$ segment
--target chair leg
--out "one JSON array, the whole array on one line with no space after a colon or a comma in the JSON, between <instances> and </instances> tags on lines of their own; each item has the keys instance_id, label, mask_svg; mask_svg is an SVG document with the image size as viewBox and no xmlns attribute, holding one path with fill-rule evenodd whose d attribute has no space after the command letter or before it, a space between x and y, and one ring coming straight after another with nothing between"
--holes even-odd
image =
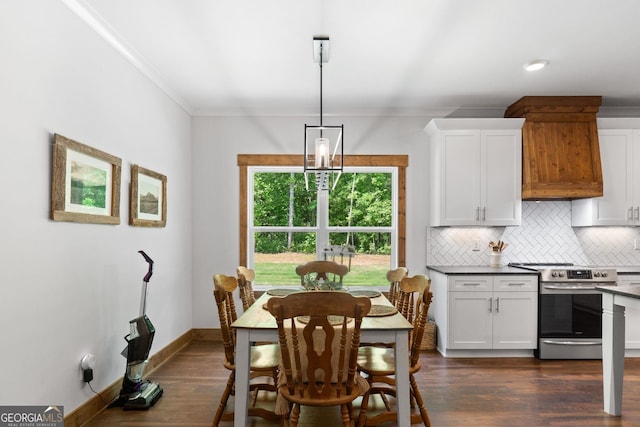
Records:
<instances>
[{"instance_id":1,"label":"chair leg","mask_svg":"<svg viewBox=\"0 0 640 427\"><path fill-rule=\"evenodd\" d=\"M354 407L353 402L351 402L347 404L347 406L349 411L350 419L353 421L354 425L356 423L358 418L357 418Z\"/></svg>"},{"instance_id":2,"label":"chair leg","mask_svg":"<svg viewBox=\"0 0 640 427\"><path fill-rule=\"evenodd\" d=\"M410 383L411 389L415 398L420 414L425 427L430 427L431 425L430 420L425 407L423 399L419 391L414 375L410 374Z\"/></svg>"},{"instance_id":3,"label":"chair leg","mask_svg":"<svg viewBox=\"0 0 640 427\"><path fill-rule=\"evenodd\" d=\"M342 404L341 407L341 413L343 424L344 427L352 427L352 421L350 412L349 408L347 404Z\"/></svg>"},{"instance_id":4,"label":"chair leg","mask_svg":"<svg viewBox=\"0 0 640 427\"><path fill-rule=\"evenodd\" d=\"M387 411L391 411L392 409L390 403L384 390L380 390L379 394L385 406Z\"/></svg>"},{"instance_id":5,"label":"chair leg","mask_svg":"<svg viewBox=\"0 0 640 427\"><path fill-rule=\"evenodd\" d=\"M415 397L413 391L411 391L410 394L410 407L412 411L415 408L416 404Z\"/></svg>"},{"instance_id":6,"label":"chair leg","mask_svg":"<svg viewBox=\"0 0 640 427\"><path fill-rule=\"evenodd\" d=\"M368 406L368 402L373 384L373 377L374 376L370 375L366 378L369 384L369 388L362 397L360 409L357 421L357 426L365 426L366 422L366 413Z\"/></svg>"},{"instance_id":7,"label":"chair leg","mask_svg":"<svg viewBox=\"0 0 640 427\"><path fill-rule=\"evenodd\" d=\"M290 415L289 424L292 427L297 427L299 421L300 409L300 405L298 404L293 404L293 407Z\"/></svg>"},{"instance_id":8,"label":"chair leg","mask_svg":"<svg viewBox=\"0 0 640 427\"><path fill-rule=\"evenodd\" d=\"M235 371L232 371L230 374L224 390L219 403L212 425L212 427L217 427L219 423L222 418L227 402L235 383Z\"/></svg>"}]
</instances>

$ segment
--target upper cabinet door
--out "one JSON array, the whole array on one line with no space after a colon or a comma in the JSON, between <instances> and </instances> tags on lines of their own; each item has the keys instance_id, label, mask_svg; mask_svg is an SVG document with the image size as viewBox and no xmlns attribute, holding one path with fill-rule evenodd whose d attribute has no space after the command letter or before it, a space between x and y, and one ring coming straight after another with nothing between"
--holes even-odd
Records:
<instances>
[{"instance_id":1,"label":"upper cabinet door","mask_svg":"<svg viewBox=\"0 0 640 427\"><path fill-rule=\"evenodd\" d=\"M572 226L611 226L640 225L640 176L637 171L640 164L640 131L629 128L621 128L628 125L640 126L640 121L632 119L598 119L600 154L602 164L603 186L603 197L576 200L572 201ZM611 128L619 125L620 128Z\"/></svg>"},{"instance_id":2,"label":"upper cabinet door","mask_svg":"<svg viewBox=\"0 0 640 427\"><path fill-rule=\"evenodd\" d=\"M521 221L521 129L524 119L433 119L425 129L430 138L431 164L430 187L431 191L430 226L494 226L519 225Z\"/></svg>"},{"instance_id":3,"label":"upper cabinet door","mask_svg":"<svg viewBox=\"0 0 640 427\"><path fill-rule=\"evenodd\" d=\"M521 137L520 132L512 130L486 130L481 132L481 137L483 150L482 173L482 225L493 226L519 225L521 221L521 180L522 172Z\"/></svg>"},{"instance_id":4,"label":"upper cabinet door","mask_svg":"<svg viewBox=\"0 0 640 427\"><path fill-rule=\"evenodd\" d=\"M634 155L632 134L631 130L618 130L604 129L599 132L601 148L601 155L603 170L603 197L593 198L598 207L594 210L595 217L593 221L603 225L626 225L632 218L633 211L632 180L633 175L632 160ZM631 208L631 215L628 213Z\"/></svg>"},{"instance_id":5,"label":"upper cabinet door","mask_svg":"<svg viewBox=\"0 0 640 427\"><path fill-rule=\"evenodd\" d=\"M439 201L439 214L446 225L463 225L474 224L478 221L480 214L478 210L480 203L480 188L481 180L479 159L481 155L480 132L471 130L458 131L452 130L442 131L441 139L441 164L443 165L441 173L441 189Z\"/></svg>"}]
</instances>

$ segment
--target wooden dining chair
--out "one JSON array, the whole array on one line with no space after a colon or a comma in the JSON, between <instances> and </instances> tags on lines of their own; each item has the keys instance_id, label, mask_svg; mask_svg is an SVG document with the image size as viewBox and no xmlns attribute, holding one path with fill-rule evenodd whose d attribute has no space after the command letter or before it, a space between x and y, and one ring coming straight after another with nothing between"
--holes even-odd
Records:
<instances>
[{"instance_id":1,"label":"wooden dining chair","mask_svg":"<svg viewBox=\"0 0 640 427\"><path fill-rule=\"evenodd\" d=\"M291 294L285 297L272 297L267 304L267 308L276 319L281 353L282 365L278 387L280 398L284 399L286 409L277 411L279 413L287 412L290 425L297 426L301 407L306 405L323 407L340 406L344 426L351 426L356 422L352 402L363 393L368 383L356 372L356 360L359 344L361 323L364 316L368 314L371 307L370 299L366 297L355 297L347 293L327 291L319 291L311 293L305 292ZM304 324L298 316L305 316ZM277 409L281 406L277 403Z\"/></svg>"},{"instance_id":2,"label":"wooden dining chair","mask_svg":"<svg viewBox=\"0 0 640 427\"><path fill-rule=\"evenodd\" d=\"M231 325L237 317L233 295L238 286L237 278L230 276L217 274L213 276L214 286L213 293L218 313L224 348L225 357L223 364L226 369L231 370L211 426L217 426L222 421L233 421L234 415L232 411L224 412L229 396L235 394L235 333ZM252 379L260 379L260 377L268 377L263 382L255 381L250 385L250 391L255 392L252 405L248 410L248 416L258 416L271 421L280 421L281 417L266 408L255 406L259 391L266 391L277 392L276 386L279 364L279 345L273 344L251 346L251 371L250 375Z\"/></svg>"},{"instance_id":3,"label":"wooden dining chair","mask_svg":"<svg viewBox=\"0 0 640 427\"><path fill-rule=\"evenodd\" d=\"M251 269L244 266L238 266L236 271L237 275L238 283L240 291L240 296L242 303L243 307L243 311L246 311L256 300L254 292L252 286L252 284L255 279L255 271Z\"/></svg>"},{"instance_id":4,"label":"wooden dining chair","mask_svg":"<svg viewBox=\"0 0 640 427\"><path fill-rule=\"evenodd\" d=\"M395 269L387 270L386 277L390 284L389 291L387 299L396 307L399 291L399 284L402 279L407 276L409 270L405 267L399 267ZM395 345L391 342L377 342L362 343L363 346L373 346L392 347Z\"/></svg>"},{"instance_id":5,"label":"wooden dining chair","mask_svg":"<svg viewBox=\"0 0 640 427\"><path fill-rule=\"evenodd\" d=\"M400 280L396 297L395 305L398 310L409 322L413 322L420 296L427 287L430 287L431 279L424 275L416 275L412 277L406 276Z\"/></svg>"},{"instance_id":6,"label":"wooden dining chair","mask_svg":"<svg viewBox=\"0 0 640 427\"><path fill-rule=\"evenodd\" d=\"M400 267L388 271L386 275L387 280L390 284L388 298L391 303L395 306L399 289L400 280L408 275L408 269L405 267Z\"/></svg>"},{"instance_id":7,"label":"wooden dining chair","mask_svg":"<svg viewBox=\"0 0 640 427\"><path fill-rule=\"evenodd\" d=\"M343 282L343 277L347 274L349 270L347 266L339 264L333 261L317 260L297 266L295 271L300 276L301 284L304 288L309 288L310 284L306 281L309 275L314 284L316 285L321 278L325 283L329 282L333 284L333 287L337 289L342 288Z\"/></svg>"},{"instance_id":8,"label":"wooden dining chair","mask_svg":"<svg viewBox=\"0 0 640 427\"><path fill-rule=\"evenodd\" d=\"M388 396L396 397L395 380L395 353L393 348L386 348L374 346L368 346L359 348L357 365L359 372L366 374L370 387L363 397L357 424L359 427L374 426L387 422L397 420L397 411L390 403ZM414 374L420 370L420 350L429 307L433 296L429 289L431 285L427 284L417 304L417 310L410 338L410 357L409 364L411 407L418 406L418 412L411 414L411 424L423 423L425 427L430 427L430 420L415 378ZM366 416L370 397L377 394L380 396L385 406L385 411L378 413L374 416Z\"/></svg>"}]
</instances>

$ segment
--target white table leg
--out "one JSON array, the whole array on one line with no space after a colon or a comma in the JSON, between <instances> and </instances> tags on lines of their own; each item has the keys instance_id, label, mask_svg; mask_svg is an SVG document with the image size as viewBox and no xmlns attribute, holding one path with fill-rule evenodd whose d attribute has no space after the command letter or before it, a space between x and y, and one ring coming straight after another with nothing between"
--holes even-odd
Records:
<instances>
[{"instance_id":1,"label":"white table leg","mask_svg":"<svg viewBox=\"0 0 640 427\"><path fill-rule=\"evenodd\" d=\"M625 343L625 306L614 305L614 294L603 293L603 315L602 322L603 344L603 382L604 404L604 411L612 415L621 416L623 382Z\"/></svg>"},{"instance_id":2,"label":"white table leg","mask_svg":"<svg viewBox=\"0 0 640 427\"><path fill-rule=\"evenodd\" d=\"M397 331L395 335L395 362L397 402L398 412L397 417L398 427L410 426L410 392L409 369L408 338L409 331Z\"/></svg>"},{"instance_id":3,"label":"white table leg","mask_svg":"<svg viewBox=\"0 0 640 427\"><path fill-rule=\"evenodd\" d=\"M234 418L234 427L245 427L247 423L249 386L250 356L250 344L249 329L236 329L236 354L235 360L236 364L235 391Z\"/></svg>"}]
</instances>

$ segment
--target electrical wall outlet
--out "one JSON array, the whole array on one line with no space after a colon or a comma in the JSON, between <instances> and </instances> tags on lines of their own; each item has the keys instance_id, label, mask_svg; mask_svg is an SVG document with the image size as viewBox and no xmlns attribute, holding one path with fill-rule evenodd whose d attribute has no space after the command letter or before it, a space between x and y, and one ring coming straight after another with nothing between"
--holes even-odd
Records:
<instances>
[{"instance_id":1,"label":"electrical wall outlet","mask_svg":"<svg viewBox=\"0 0 640 427\"><path fill-rule=\"evenodd\" d=\"M83 371L83 380L86 384L93 380L93 368L95 365L96 359L95 355L91 354L86 354L81 360L80 366Z\"/></svg>"},{"instance_id":2,"label":"electrical wall outlet","mask_svg":"<svg viewBox=\"0 0 640 427\"><path fill-rule=\"evenodd\" d=\"M476 238L473 241L472 251L480 251L480 240Z\"/></svg>"},{"instance_id":3,"label":"electrical wall outlet","mask_svg":"<svg viewBox=\"0 0 640 427\"><path fill-rule=\"evenodd\" d=\"M95 365L96 360L96 356L92 354L86 354L81 360L81 367L83 370L92 369Z\"/></svg>"}]
</instances>

